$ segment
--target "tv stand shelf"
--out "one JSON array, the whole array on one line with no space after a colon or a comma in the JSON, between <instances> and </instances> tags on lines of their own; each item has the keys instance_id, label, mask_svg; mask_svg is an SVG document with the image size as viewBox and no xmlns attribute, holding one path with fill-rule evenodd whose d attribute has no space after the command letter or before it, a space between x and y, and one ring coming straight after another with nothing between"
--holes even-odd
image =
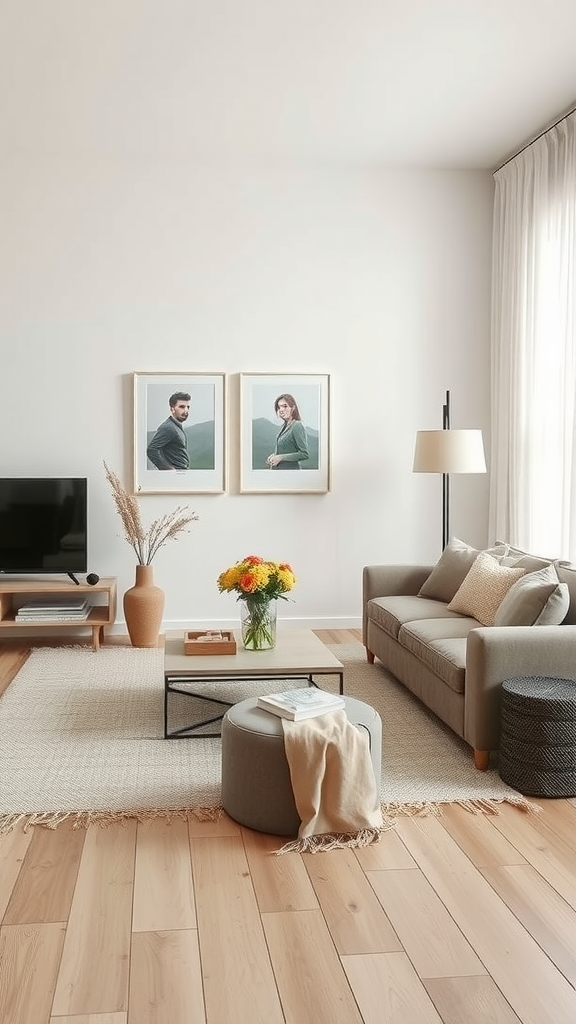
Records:
<instances>
[{"instance_id":1,"label":"tv stand shelf","mask_svg":"<svg viewBox=\"0 0 576 1024\"><path fill-rule=\"evenodd\" d=\"M70 580L48 580L41 578L31 577L27 579L0 580L0 631L18 631L27 630L31 634L42 634L49 630L59 630L67 632L71 629L90 629L92 633L92 648L97 651L104 637L104 627L114 623L116 616L116 604L117 582L115 578L103 578L95 586L84 583L75 584ZM77 596L81 594L88 594L94 598L87 618L80 621L71 619L47 622L27 622L15 621L15 616L20 606L34 599Z\"/></svg>"}]
</instances>

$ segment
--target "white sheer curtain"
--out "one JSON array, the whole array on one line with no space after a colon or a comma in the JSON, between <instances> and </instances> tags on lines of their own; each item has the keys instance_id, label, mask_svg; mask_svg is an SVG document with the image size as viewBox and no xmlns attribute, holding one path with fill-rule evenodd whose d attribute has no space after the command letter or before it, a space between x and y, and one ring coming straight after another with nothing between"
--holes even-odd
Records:
<instances>
[{"instance_id":1,"label":"white sheer curtain","mask_svg":"<svg viewBox=\"0 0 576 1024\"><path fill-rule=\"evenodd\" d=\"M576 561L576 115L575 111L495 173L494 239L493 244L491 370L492 417L490 534L532 551Z\"/></svg>"}]
</instances>

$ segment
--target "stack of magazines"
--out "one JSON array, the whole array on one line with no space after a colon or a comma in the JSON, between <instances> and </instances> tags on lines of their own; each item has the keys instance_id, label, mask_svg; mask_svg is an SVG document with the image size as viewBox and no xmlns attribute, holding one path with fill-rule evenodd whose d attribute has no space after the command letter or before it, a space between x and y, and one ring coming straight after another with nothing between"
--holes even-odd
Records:
<instances>
[{"instance_id":1,"label":"stack of magazines","mask_svg":"<svg viewBox=\"0 0 576 1024\"><path fill-rule=\"evenodd\" d=\"M262 696L257 699L257 706L278 716L294 721L314 717L345 708L345 702L342 696L323 691L314 686L301 689L294 689L273 694Z\"/></svg>"},{"instance_id":2,"label":"stack of magazines","mask_svg":"<svg viewBox=\"0 0 576 1024\"><path fill-rule=\"evenodd\" d=\"M21 606L15 616L15 621L36 623L41 622L81 621L87 618L90 610L88 599L84 597L76 598L48 598L35 600Z\"/></svg>"}]
</instances>

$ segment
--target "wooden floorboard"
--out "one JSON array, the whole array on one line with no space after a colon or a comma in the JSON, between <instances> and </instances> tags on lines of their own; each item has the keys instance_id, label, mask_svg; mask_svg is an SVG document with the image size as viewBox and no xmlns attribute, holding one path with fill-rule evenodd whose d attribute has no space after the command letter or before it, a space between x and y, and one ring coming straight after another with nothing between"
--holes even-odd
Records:
<instances>
[{"instance_id":1,"label":"wooden floorboard","mask_svg":"<svg viewBox=\"0 0 576 1024\"><path fill-rule=\"evenodd\" d=\"M75 830L65 823L56 830L18 828L0 838L0 1023L8 1024L380 1024L573 1024L576 1020L576 799L540 801L542 812L533 815L504 804L497 815L474 815L453 804L439 817L403 818L372 847L315 854L275 856L279 839L241 827L225 815L218 822L162 821ZM0 696L25 661L29 650L20 643L0 647ZM362 639L359 630L322 630L317 633L325 643L347 643Z\"/></svg>"}]
</instances>

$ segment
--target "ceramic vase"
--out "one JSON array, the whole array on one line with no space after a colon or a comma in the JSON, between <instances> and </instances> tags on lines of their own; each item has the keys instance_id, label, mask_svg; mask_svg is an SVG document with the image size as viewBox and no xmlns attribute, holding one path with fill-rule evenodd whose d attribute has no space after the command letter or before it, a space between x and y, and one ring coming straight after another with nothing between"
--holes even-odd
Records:
<instances>
[{"instance_id":1,"label":"ceramic vase","mask_svg":"<svg viewBox=\"0 0 576 1024\"><path fill-rule=\"evenodd\" d=\"M138 564L136 568L135 585L127 590L124 595L123 602L124 614L131 643L133 647L149 648L157 646L162 620L165 599L164 590L154 585L153 571L152 566Z\"/></svg>"},{"instance_id":2,"label":"ceramic vase","mask_svg":"<svg viewBox=\"0 0 576 1024\"><path fill-rule=\"evenodd\" d=\"M244 598L240 601L241 609L241 626L242 642L245 649L255 651L272 649L276 646L277 600L261 599L254 596Z\"/></svg>"}]
</instances>

